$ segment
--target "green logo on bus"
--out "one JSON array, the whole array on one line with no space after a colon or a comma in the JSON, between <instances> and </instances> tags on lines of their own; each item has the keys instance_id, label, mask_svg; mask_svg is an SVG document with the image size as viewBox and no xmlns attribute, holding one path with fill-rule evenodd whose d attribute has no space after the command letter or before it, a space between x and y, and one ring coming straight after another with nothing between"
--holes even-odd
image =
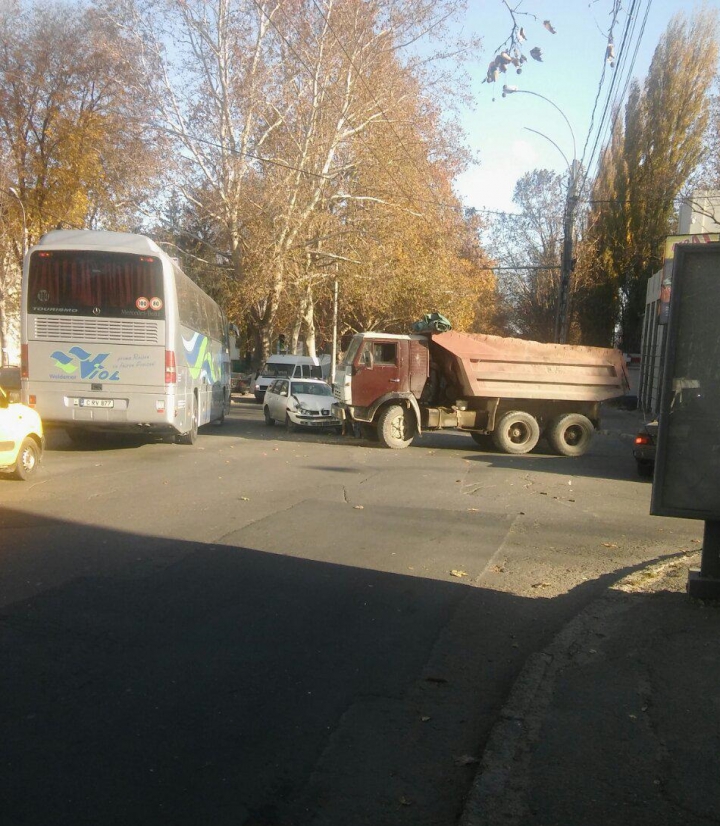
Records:
<instances>
[{"instance_id":1,"label":"green logo on bus","mask_svg":"<svg viewBox=\"0 0 720 826\"><path fill-rule=\"evenodd\" d=\"M69 354L59 350L55 351L51 355L56 367L68 375L74 374L79 370L80 378L86 380L119 381L119 371L110 372L103 364L109 354L99 354L94 356L75 345L69 350Z\"/></svg>"}]
</instances>

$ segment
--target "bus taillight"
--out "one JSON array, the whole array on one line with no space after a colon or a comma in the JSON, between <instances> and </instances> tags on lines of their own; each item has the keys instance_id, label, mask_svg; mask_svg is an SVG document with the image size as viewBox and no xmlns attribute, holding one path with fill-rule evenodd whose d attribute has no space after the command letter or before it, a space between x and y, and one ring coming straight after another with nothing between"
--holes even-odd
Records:
<instances>
[{"instance_id":1,"label":"bus taillight","mask_svg":"<svg viewBox=\"0 0 720 826\"><path fill-rule=\"evenodd\" d=\"M173 384L177 382L177 374L175 356L174 351L166 350L165 353L165 384Z\"/></svg>"},{"instance_id":2,"label":"bus taillight","mask_svg":"<svg viewBox=\"0 0 720 826\"><path fill-rule=\"evenodd\" d=\"M21 344L21 378L28 378L28 344Z\"/></svg>"}]
</instances>

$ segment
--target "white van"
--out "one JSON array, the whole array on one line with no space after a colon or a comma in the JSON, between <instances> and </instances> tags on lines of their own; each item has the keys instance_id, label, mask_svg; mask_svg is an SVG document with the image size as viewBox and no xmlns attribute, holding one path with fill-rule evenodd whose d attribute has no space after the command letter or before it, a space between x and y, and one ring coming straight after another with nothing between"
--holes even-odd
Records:
<instances>
[{"instance_id":1,"label":"white van","mask_svg":"<svg viewBox=\"0 0 720 826\"><path fill-rule=\"evenodd\" d=\"M322 379L326 378L321 360L315 357L292 355L271 355L262 369L258 372L253 385L255 400L259 403L263 401L265 393L268 387L278 377L299 378L315 378Z\"/></svg>"}]
</instances>

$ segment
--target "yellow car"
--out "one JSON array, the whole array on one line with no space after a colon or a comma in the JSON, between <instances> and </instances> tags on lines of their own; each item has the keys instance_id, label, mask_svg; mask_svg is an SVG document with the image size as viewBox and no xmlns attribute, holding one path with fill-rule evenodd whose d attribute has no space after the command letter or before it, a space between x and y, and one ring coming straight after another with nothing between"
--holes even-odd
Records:
<instances>
[{"instance_id":1,"label":"yellow car","mask_svg":"<svg viewBox=\"0 0 720 826\"><path fill-rule=\"evenodd\" d=\"M11 401L8 394L0 385L0 472L10 472L16 479L25 480L31 477L36 471L44 450L45 442L41 419L36 411L18 402Z\"/></svg>"}]
</instances>

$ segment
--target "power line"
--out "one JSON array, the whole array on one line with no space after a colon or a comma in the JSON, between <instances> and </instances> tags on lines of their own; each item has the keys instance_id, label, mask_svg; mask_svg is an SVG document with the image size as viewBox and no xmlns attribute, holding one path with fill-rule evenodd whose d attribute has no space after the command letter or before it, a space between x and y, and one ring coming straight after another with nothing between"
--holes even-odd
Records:
<instances>
[{"instance_id":1,"label":"power line","mask_svg":"<svg viewBox=\"0 0 720 826\"><path fill-rule=\"evenodd\" d=\"M653 0L647 0L645 11L639 34L635 41L631 60L629 55L637 21L639 0L633 0L630 9L627 24L624 32L618 71L614 77L605 104L601 126L598 130L591 154L588 160L583 180L583 187L586 181L603 136L609 124L609 133L611 136L621 110L620 105L626 94L632 77L632 71L635 65ZM625 78L620 95L616 89L612 105L611 100L616 82L621 83L622 72L625 72ZM603 157L608 150L607 145L602 153Z\"/></svg>"}]
</instances>

